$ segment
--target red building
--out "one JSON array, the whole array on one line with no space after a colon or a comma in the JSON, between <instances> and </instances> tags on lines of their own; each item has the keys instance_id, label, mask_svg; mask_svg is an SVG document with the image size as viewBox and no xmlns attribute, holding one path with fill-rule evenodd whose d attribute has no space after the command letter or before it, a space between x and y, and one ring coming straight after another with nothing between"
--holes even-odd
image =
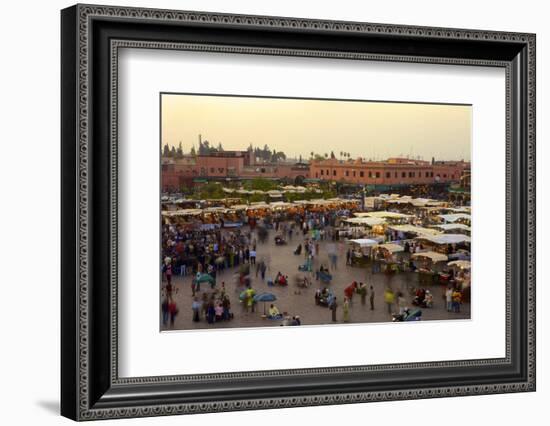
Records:
<instances>
[{"instance_id":1,"label":"red building","mask_svg":"<svg viewBox=\"0 0 550 426\"><path fill-rule=\"evenodd\" d=\"M191 182L196 178L214 179L235 178L251 178L260 177L276 179L309 178L309 165L301 163L255 163L252 150L246 151L226 151L213 153L208 155L188 156L179 159L167 158L162 158L162 191L179 191L182 186Z\"/></svg>"},{"instance_id":2,"label":"red building","mask_svg":"<svg viewBox=\"0 0 550 426\"><path fill-rule=\"evenodd\" d=\"M360 158L344 161L336 159L314 160L310 162L310 177L325 180L331 180L370 185L401 185L424 184L459 181L464 169L469 168L469 163L461 161L425 161L400 158L393 158L383 161L365 161Z\"/></svg>"},{"instance_id":3,"label":"red building","mask_svg":"<svg viewBox=\"0 0 550 426\"><path fill-rule=\"evenodd\" d=\"M246 151L226 151L213 153L208 155L188 156L179 159L163 158L162 167L162 191L177 191L197 178L212 179L239 178L250 179L258 177L273 179L290 179L294 180L311 178L369 185L405 185L459 182L465 171L470 169L470 163L462 161L425 161L402 158L390 158L384 161L365 161L360 158L344 161L336 159L313 160L308 163L256 163L252 150Z\"/></svg>"}]
</instances>

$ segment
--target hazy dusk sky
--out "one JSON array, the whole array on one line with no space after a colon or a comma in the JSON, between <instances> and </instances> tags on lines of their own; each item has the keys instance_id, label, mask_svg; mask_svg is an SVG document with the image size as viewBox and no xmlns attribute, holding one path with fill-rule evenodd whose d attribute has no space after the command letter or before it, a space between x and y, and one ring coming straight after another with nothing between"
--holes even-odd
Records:
<instances>
[{"instance_id":1,"label":"hazy dusk sky","mask_svg":"<svg viewBox=\"0 0 550 426\"><path fill-rule=\"evenodd\" d=\"M262 148L266 143L272 150L283 151L289 157L297 158L301 154L306 160L312 151L322 155L333 151L338 159L340 151L351 153L352 158L359 157L381 159L398 156L420 157L428 161L433 157L440 160L470 160L472 124L472 106L397 103L315 100L162 94L162 144L177 146L181 140L184 152L188 153L193 145L198 148L199 134L213 146L221 142L225 150L245 150L250 144Z\"/></svg>"}]
</instances>

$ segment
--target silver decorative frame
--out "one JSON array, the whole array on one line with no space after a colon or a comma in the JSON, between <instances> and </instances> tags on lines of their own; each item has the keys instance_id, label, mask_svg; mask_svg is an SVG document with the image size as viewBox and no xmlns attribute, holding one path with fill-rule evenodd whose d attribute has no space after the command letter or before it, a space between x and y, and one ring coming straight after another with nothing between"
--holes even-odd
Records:
<instances>
[{"instance_id":1,"label":"silver decorative frame","mask_svg":"<svg viewBox=\"0 0 550 426\"><path fill-rule=\"evenodd\" d=\"M66 402L65 415L78 420L149 416L331 404L528 391L535 390L535 35L527 34L345 22L159 10L77 5L72 10L71 20L76 19L76 69L75 84L77 89L76 136L76 167L76 236L76 282L65 284L74 286L76 304L74 313L77 334L74 347L77 351L73 371L76 381L71 387L78 395L74 401L63 395ZM90 185L90 121L91 103L90 58L92 46L91 25L94 19L134 20L144 23L206 24L273 29L295 29L327 32L392 35L404 35L424 39L498 41L525 45L527 50L526 103L527 151L526 172L527 268L526 376L524 380L493 384L416 388L412 383L410 388L368 392L342 392L311 395L218 401L113 406L92 401L90 385L90 359L92 336L90 332L90 229L91 200ZM303 49L256 47L123 39L110 39L110 161L110 328L109 332L111 349L109 373L110 386L114 388L130 385L157 385L187 382L196 383L215 382L220 380L292 376L297 378L313 374L324 375L417 368L465 367L511 364L512 318L510 313L512 292L511 239L512 218L510 213L512 200L511 164L513 160L511 144L514 129L510 127L513 94L512 65L509 61L381 54ZM305 56L338 59L428 63L501 67L506 68L506 123L507 194L506 341L506 358L495 359L350 367L211 374L206 375L118 378L117 273L117 173L118 53L121 48L167 49L282 56Z\"/></svg>"}]
</instances>

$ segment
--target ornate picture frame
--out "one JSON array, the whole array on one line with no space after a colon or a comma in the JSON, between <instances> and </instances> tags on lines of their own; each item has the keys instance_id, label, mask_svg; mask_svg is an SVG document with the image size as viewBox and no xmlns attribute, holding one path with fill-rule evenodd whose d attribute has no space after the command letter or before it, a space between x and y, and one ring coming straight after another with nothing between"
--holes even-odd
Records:
<instances>
[{"instance_id":1,"label":"ornate picture frame","mask_svg":"<svg viewBox=\"0 0 550 426\"><path fill-rule=\"evenodd\" d=\"M75 420L85 420L242 410L530 391L535 391L535 34L517 33L271 17L85 5L76 5L61 12L62 84L62 152L62 261L61 306L62 334L61 414ZM122 47L206 51L283 56L499 67L506 71L506 241L506 354L504 358L283 370L232 372L215 374L120 378L118 372L117 218L118 180L117 124L118 52Z\"/></svg>"}]
</instances>

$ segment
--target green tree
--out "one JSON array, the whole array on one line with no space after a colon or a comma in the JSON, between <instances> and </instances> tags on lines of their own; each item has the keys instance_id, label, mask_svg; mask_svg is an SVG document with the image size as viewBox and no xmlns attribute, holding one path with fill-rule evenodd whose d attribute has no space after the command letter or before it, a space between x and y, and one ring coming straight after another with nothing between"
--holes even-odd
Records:
<instances>
[{"instance_id":1,"label":"green tree","mask_svg":"<svg viewBox=\"0 0 550 426\"><path fill-rule=\"evenodd\" d=\"M249 203L250 202L259 202L264 201L266 200L266 196L263 194L252 194L248 196Z\"/></svg>"},{"instance_id":2,"label":"green tree","mask_svg":"<svg viewBox=\"0 0 550 426\"><path fill-rule=\"evenodd\" d=\"M249 190L256 190L267 191L276 189L277 185L274 181L260 177L254 178L244 183L245 188Z\"/></svg>"},{"instance_id":3,"label":"green tree","mask_svg":"<svg viewBox=\"0 0 550 426\"><path fill-rule=\"evenodd\" d=\"M202 199L220 199L225 197L225 193L223 192L222 185L217 182L209 182L205 184L197 187L196 186L195 195L196 197Z\"/></svg>"}]
</instances>

